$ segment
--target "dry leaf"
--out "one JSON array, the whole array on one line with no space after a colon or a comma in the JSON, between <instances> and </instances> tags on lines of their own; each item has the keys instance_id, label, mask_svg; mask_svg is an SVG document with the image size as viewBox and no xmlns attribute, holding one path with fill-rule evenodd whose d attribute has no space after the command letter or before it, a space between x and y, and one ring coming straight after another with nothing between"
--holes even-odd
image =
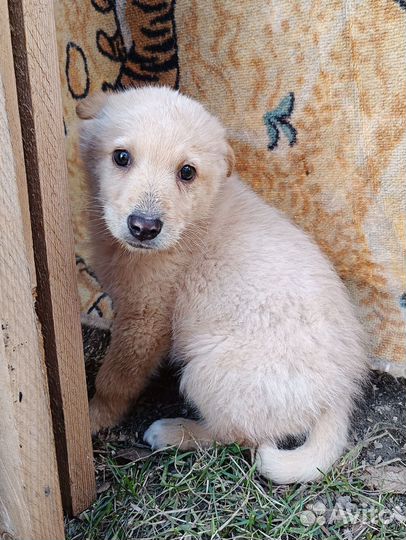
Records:
<instances>
[{"instance_id":1,"label":"dry leaf","mask_svg":"<svg viewBox=\"0 0 406 540\"><path fill-rule=\"evenodd\" d=\"M131 448L125 449L118 452L117 453L114 459L119 464L126 464L146 458L150 456L153 450L143 447L133 447Z\"/></svg>"},{"instance_id":2,"label":"dry leaf","mask_svg":"<svg viewBox=\"0 0 406 540\"><path fill-rule=\"evenodd\" d=\"M402 494L406 494L406 467L402 466L384 466L379 468L367 467L363 473L362 478L368 486L381 492L387 492Z\"/></svg>"},{"instance_id":3,"label":"dry leaf","mask_svg":"<svg viewBox=\"0 0 406 540\"><path fill-rule=\"evenodd\" d=\"M111 487L111 483L109 482L104 482L104 483L97 487L97 492L98 494L102 493L106 491Z\"/></svg>"}]
</instances>

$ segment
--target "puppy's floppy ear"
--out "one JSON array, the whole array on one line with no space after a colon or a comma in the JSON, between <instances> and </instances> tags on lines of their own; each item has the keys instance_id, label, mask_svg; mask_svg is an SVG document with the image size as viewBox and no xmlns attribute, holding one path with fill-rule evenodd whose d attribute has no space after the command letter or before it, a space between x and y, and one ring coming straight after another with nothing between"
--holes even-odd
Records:
<instances>
[{"instance_id":1,"label":"puppy's floppy ear","mask_svg":"<svg viewBox=\"0 0 406 540\"><path fill-rule=\"evenodd\" d=\"M233 174L235 166L235 155L233 150L230 144L228 142L227 145L227 149L226 158L228 166L227 171L227 177L229 177Z\"/></svg>"},{"instance_id":2,"label":"puppy's floppy ear","mask_svg":"<svg viewBox=\"0 0 406 540\"><path fill-rule=\"evenodd\" d=\"M79 118L84 120L89 119L95 118L103 108L108 98L109 94L110 93L98 92L80 101L76 107L76 113Z\"/></svg>"}]
</instances>

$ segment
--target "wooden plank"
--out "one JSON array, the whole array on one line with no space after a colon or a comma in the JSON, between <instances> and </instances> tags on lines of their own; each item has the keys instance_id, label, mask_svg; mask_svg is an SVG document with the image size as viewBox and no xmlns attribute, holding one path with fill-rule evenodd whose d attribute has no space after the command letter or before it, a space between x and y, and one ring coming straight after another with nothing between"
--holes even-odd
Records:
<instances>
[{"instance_id":1,"label":"wooden plank","mask_svg":"<svg viewBox=\"0 0 406 540\"><path fill-rule=\"evenodd\" d=\"M0 5L0 19L2 22L2 29L0 33L0 70L2 77L4 88L5 105L10 133L12 148L15 156L23 156L23 150L16 88L10 31L9 28L9 19L7 2L1 0ZM15 160L14 165L18 188L23 225L27 256L29 263L29 267L32 291L36 286L36 280L29 209L28 194L27 189L24 160L20 158Z\"/></svg>"},{"instance_id":2,"label":"wooden plank","mask_svg":"<svg viewBox=\"0 0 406 540\"><path fill-rule=\"evenodd\" d=\"M62 510L44 356L34 305L35 300L32 294L30 274L30 262L25 244L23 223L14 162L22 157L13 151L11 137L12 132L6 110L5 88L2 70L0 76L0 251L0 304L1 308L0 373L0 538L58 540L64 538Z\"/></svg>"},{"instance_id":3,"label":"wooden plank","mask_svg":"<svg viewBox=\"0 0 406 540\"><path fill-rule=\"evenodd\" d=\"M69 513L78 514L91 503L95 495L95 484L80 322L78 296L74 260L74 245L68 194L68 187L57 52L56 45L53 0L9 0L9 11L19 106L32 225L35 262L37 277L37 312L42 328L50 391L59 474L64 508Z\"/></svg>"}]
</instances>

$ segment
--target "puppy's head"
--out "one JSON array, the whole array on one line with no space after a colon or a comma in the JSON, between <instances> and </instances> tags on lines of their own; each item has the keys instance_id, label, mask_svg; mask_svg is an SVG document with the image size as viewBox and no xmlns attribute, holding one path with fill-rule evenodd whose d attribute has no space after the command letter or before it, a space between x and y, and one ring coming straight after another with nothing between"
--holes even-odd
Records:
<instances>
[{"instance_id":1,"label":"puppy's head","mask_svg":"<svg viewBox=\"0 0 406 540\"><path fill-rule=\"evenodd\" d=\"M80 103L77 108L77 114L83 120L81 128L81 153L91 183L94 195L111 234L129 249L146 249L165 250L176 244L186 230L190 230L201 221L208 218L215 199L223 183L232 171L234 158L232 151L226 140L225 131L221 124L198 103L168 88L151 88L130 89L118 94L98 94Z\"/></svg>"}]
</instances>

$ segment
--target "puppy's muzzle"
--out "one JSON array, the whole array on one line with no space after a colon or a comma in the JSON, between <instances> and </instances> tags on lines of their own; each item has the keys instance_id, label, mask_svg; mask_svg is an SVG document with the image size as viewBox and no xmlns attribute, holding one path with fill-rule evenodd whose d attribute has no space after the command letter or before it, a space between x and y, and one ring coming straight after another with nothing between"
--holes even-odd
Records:
<instances>
[{"instance_id":1,"label":"puppy's muzzle","mask_svg":"<svg viewBox=\"0 0 406 540\"><path fill-rule=\"evenodd\" d=\"M158 236L161 231L163 224L160 219L147 217L135 214L128 215L127 222L128 228L132 236L141 242L153 239Z\"/></svg>"}]
</instances>

